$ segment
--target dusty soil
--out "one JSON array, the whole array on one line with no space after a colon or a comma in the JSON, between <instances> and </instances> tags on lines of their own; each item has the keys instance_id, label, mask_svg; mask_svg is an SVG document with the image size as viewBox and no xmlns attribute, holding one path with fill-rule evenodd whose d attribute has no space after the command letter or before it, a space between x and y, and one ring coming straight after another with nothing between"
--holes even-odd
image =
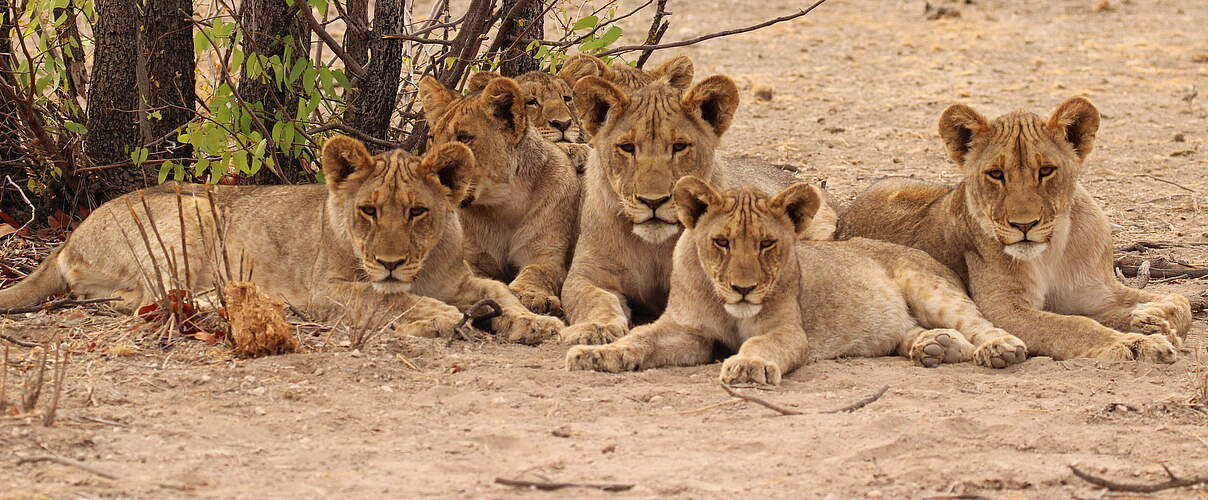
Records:
<instances>
[{"instance_id":1,"label":"dusty soil","mask_svg":"<svg viewBox=\"0 0 1208 500\"><path fill-rule=\"evenodd\" d=\"M342 346L342 333L307 333L303 340L311 353L242 361L195 340L163 347L126 323L76 310L7 319L4 334L39 342L59 332L74 350L54 427L42 427L39 415L0 416L0 497L232 497L632 497L1103 498L1103 493L1070 474L1070 463L1128 482L1164 480L1161 463L1186 476L1208 469L1208 413L1189 404L1208 359L1208 319L1199 314L1182 360L1173 365L1036 359L1000 372L965 364L924 370L900 358L825 361L797 370L778 389L754 394L811 413L788 417L728 398L716 384L718 364L617 375L563 371L562 346L531 347L382 337L361 352ZM922 2L829 2L804 19L678 51L696 59L698 77L724 72L742 82L745 102L721 154L728 161L792 166L846 200L881 175L908 175L945 182L956 178L933 128L944 105L963 101L992 116L1021 107L1045 114L1067 96L1085 94L1098 104L1105 117L1084 181L1122 230L1116 240L1208 241L1204 168L1208 97L1184 99L1195 85L1208 92L1208 8L1199 0L1143 2L1068 0L1037 2L978 0L972 4L936 2L961 14L929 21ZM796 3L777 1L675 2L670 40L756 22L792 11ZM583 489L541 493L492 484L495 478L633 484L631 491L612 493ZM50 454L80 460L118 479L50 462L18 464L19 458ZM853 413L813 414L861 399L883 384L891 387L882 398ZM13 348L9 377L25 378L34 365L30 349ZM1202 296L1208 279L1150 284L1155 289ZM1208 265L1208 246L1160 250L1176 260ZM1166 491L1157 497L1208 497L1204 487ZM628 25L632 42L648 21L637 16ZM773 90L769 102L753 97L761 86Z\"/></svg>"}]
</instances>

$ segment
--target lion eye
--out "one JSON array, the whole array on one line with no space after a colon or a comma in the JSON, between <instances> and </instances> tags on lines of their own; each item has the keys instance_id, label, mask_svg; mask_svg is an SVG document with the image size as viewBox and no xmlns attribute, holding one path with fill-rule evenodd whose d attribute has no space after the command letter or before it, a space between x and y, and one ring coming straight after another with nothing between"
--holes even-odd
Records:
<instances>
[{"instance_id":1,"label":"lion eye","mask_svg":"<svg viewBox=\"0 0 1208 500\"><path fill-rule=\"evenodd\" d=\"M990 178L1001 182L1004 178L1004 174L1002 170L994 169L996 170L992 170L985 172Z\"/></svg>"},{"instance_id":2,"label":"lion eye","mask_svg":"<svg viewBox=\"0 0 1208 500\"><path fill-rule=\"evenodd\" d=\"M716 246L723 249L729 249L729 241L724 238L715 238L713 241Z\"/></svg>"},{"instance_id":3,"label":"lion eye","mask_svg":"<svg viewBox=\"0 0 1208 500\"><path fill-rule=\"evenodd\" d=\"M633 154L635 152L635 148L634 144L628 143L622 144L617 144L617 147L624 152L629 154Z\"/></svg>"},{"instance_id":4,"label":"lion eye","mask_svg":"<svg viewBox=\"0 0 1208 500\"><path fill-rule=\"evenodd\" d=\"M358 208L364 215L371 218L376 216L377 212L375 206L362 206Z\"/></svg>"},{"instance_id":5,"label":"lion eye","mask_svg":"<svg viewBox=\"0 0 1208 500\"><path fill-rule=\"evenodd\" d=\"M530 99L526 101L526 105L531 106L536 106L539 104L538 100L534 98L535 99Z\"/></svg>"},{"instance_id":6,"label":"lion eye","mask_svg":"<svg viewBox=\"0 0 1208 500\"><path fill-rule=\"evenodd\" d=\"M564 95L563 97L564 101L565 102L569 103L572 101L572 97L568 95Z\"/></svg>"},{"instance_id":7,"label":"lion eye","mask_svg":"<svg viewBox=\"0 0 1208 500\"><path fill-rule=\"evenodd\" d=\"M672 151L676 153L681 152L686 149L689 145L689 144L680 142L682 143L674 143L672 147Z\"/></svg>"},{"instance_id":8,"label":"lion eye","mask_svg":"<svg viewBox=\"0 0 1208 500\"><path fill-rule=\"evenodd\" d=\"M775 245L776 241L774 240L766 239L761 241L759 245L761 250L762 249L767 249L771 248Z\"/></svg>"},{"instance_id":9,"label":"lion eye","mask_svg":"<svg viewBox=\"0 0 1208 500\"><path fill-rule=\"evenodd\" d=\"M429 211L426 207L414 207L409 210L409 216L412 218L420 217Z\"/></svg>"},{"instance_id":10,"label":"lion eye","mask_svg":"<svg viewBox=\"0 0 1208 500\"><path fill-rule=\"evenodd\" d=\"M474 137L473 135L461 133L456 136L456 141L467 145L473 141Z\"/></svg>"},{"instance_id":11,"label":"lion eye","mask_svg":"<svg viewBox=\"0 0 1208 500\"><path fill-rule=\"evenodd\" d=\"M1048 177L1054 173L1056 169L1055 167L1046 166L1039 169L1039 178L1042 179Z\"/></svg>"}]
</instances>

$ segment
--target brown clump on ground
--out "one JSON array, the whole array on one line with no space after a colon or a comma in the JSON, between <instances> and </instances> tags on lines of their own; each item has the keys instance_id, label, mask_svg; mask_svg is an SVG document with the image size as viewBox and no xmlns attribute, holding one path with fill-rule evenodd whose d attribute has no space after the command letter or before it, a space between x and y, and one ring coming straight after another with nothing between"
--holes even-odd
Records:
<instances>
[{"instance_id":1,"label":"brown clump on ground","mask_svg":"<svg viewBox=\"0 0 1208 500\"><path fill-rule=\"evenodd\" d=\"M227 315L231 328L231 334L236 354L247 357L255 357L302 352L301 347L294 334L294 328L286 320L283 312L284 304L261 292L253 282L228 282L224 288Z\"/></svg>"}]
</instances>

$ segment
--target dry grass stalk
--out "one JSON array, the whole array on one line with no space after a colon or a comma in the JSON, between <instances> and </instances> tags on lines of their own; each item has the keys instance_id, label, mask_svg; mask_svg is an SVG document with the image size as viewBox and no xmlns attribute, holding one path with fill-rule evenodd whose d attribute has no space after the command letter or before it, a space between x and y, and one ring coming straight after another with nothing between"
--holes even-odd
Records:
<instances>
[{"instance_id":1,"label":"dry grass stalk","mask_svg":"<svg viewBox=\"0 0 1208 500\"><path fill-rule=\"evenodd\" d=\"M43 425L48 427L53 425L54 423L63 386L68 362L68 352L63 344L59 344L57 349L56 360L54 390L49 408L45 414L43 420Z\"/></svg>"},{"instance_id":2,"label":"dry grass stalk","mask_svg":"<svg viewBox=\"0 0 1208 500\"><path fill-rule=\"evenodd\" d=\"M26 413L30 412L35 408L45 381L44 377L45 373L47 354L47 349L40 347L34 350L40 350L37 371L31 378L27 378L23 390L24 393L22 411Z\"/></svg>"},{"instance_id":3,"label":"dry grass stalk","mask_svg":"<svg viewBox=\"0 0 1208 500\"><path fill-rule=\"evenodd\" d=\"M7 397L7 378L9 359L9 354L10 348L6 345L4 348L3 363L0 367L0 415L2 415L8 410Z\"/></svg>"},{"instance_id":4,"label":"dry grass stalk","mask_svg":"<svg viewBox=\"0 0 1208 500\"><path fill-rule=\"evenodd\" d=\"M224 290L226 309L236 355L252 357L301 352L301 346L296 337L294 329L286 320L283 312L285 304L259 291L255 283L234 281L227 283Z\"/></svg>"},{"instance_id":5,"label":"dry grass stalk","mask_svg":"<svg viewBox=\"0 0 1208 500\"><path fill-rule=\"evenodd\" d=\"M1192 394L1188 404L1199 407L1208 406L1208 360L1203 359L1201 355L1206 349L1194 349L1194 361L1188 369L1188 373Z\"/></svg>"}]
</instances>

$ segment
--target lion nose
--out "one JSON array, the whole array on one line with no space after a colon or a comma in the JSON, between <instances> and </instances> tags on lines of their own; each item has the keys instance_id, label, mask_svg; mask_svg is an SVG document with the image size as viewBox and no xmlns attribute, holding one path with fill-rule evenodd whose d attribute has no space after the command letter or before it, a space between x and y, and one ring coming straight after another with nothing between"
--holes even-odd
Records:
<instances>
[{"instance_id":1,"label":"lion nose","mask_svg":"<svg viewBox=\"0 0 1208 500\"><path fill-rule=\"evenodd\" d=\"M672 197L668 196L665 196L657 198L649 198L641 196L637 196L637 199L642 203L647 206L651 209L654 210L658 208L668 201Z\"/></svg>"},{"instance_id":2,"label":"lion nose","mask_svg":"<svg viewBox=\"0 0 1208 500\"><path fill-rule=\"evenodd\" d=\"M565 132L569 127L571 123L569 120L565 120L561 121L557 120L550 120L549 125L553 128L557 130Z\"/></svg>"},{"instance_id":3,"label":"lion nose","mask_svg":"<svg viewBox=\"0 0 1208 500\"><path fill-rule=\"evenodd\" d=\"M743 286L731 285L731 288L742 296L744 297L757 287L753 286Z\"/></svg>"},{"instance_id":4,"label":"lion nose","mask_svg":"<svg viewBox=\"0 0 1208 500\"><path fill-rule=\"evenodd\" d=\"M402 259L394 260L390 260L376 259L378 263L384 267L388 271L392 271L400 266L405 263L406 259L404 258Z\"/></svg>"},{"instance_id":5,"label":"lion nose","mask_svg":"<svg viewBox=\"0 0 1208 500\"><path fill-rule=\"evenodd\" d=\"M1025 223L1019 223L1011 222L1010 225L1018 229L1022 234L1026 235L1028 231L1036 226L1039 222L1039 220L1035 220Z\"/></svg>"}]
</instances>

